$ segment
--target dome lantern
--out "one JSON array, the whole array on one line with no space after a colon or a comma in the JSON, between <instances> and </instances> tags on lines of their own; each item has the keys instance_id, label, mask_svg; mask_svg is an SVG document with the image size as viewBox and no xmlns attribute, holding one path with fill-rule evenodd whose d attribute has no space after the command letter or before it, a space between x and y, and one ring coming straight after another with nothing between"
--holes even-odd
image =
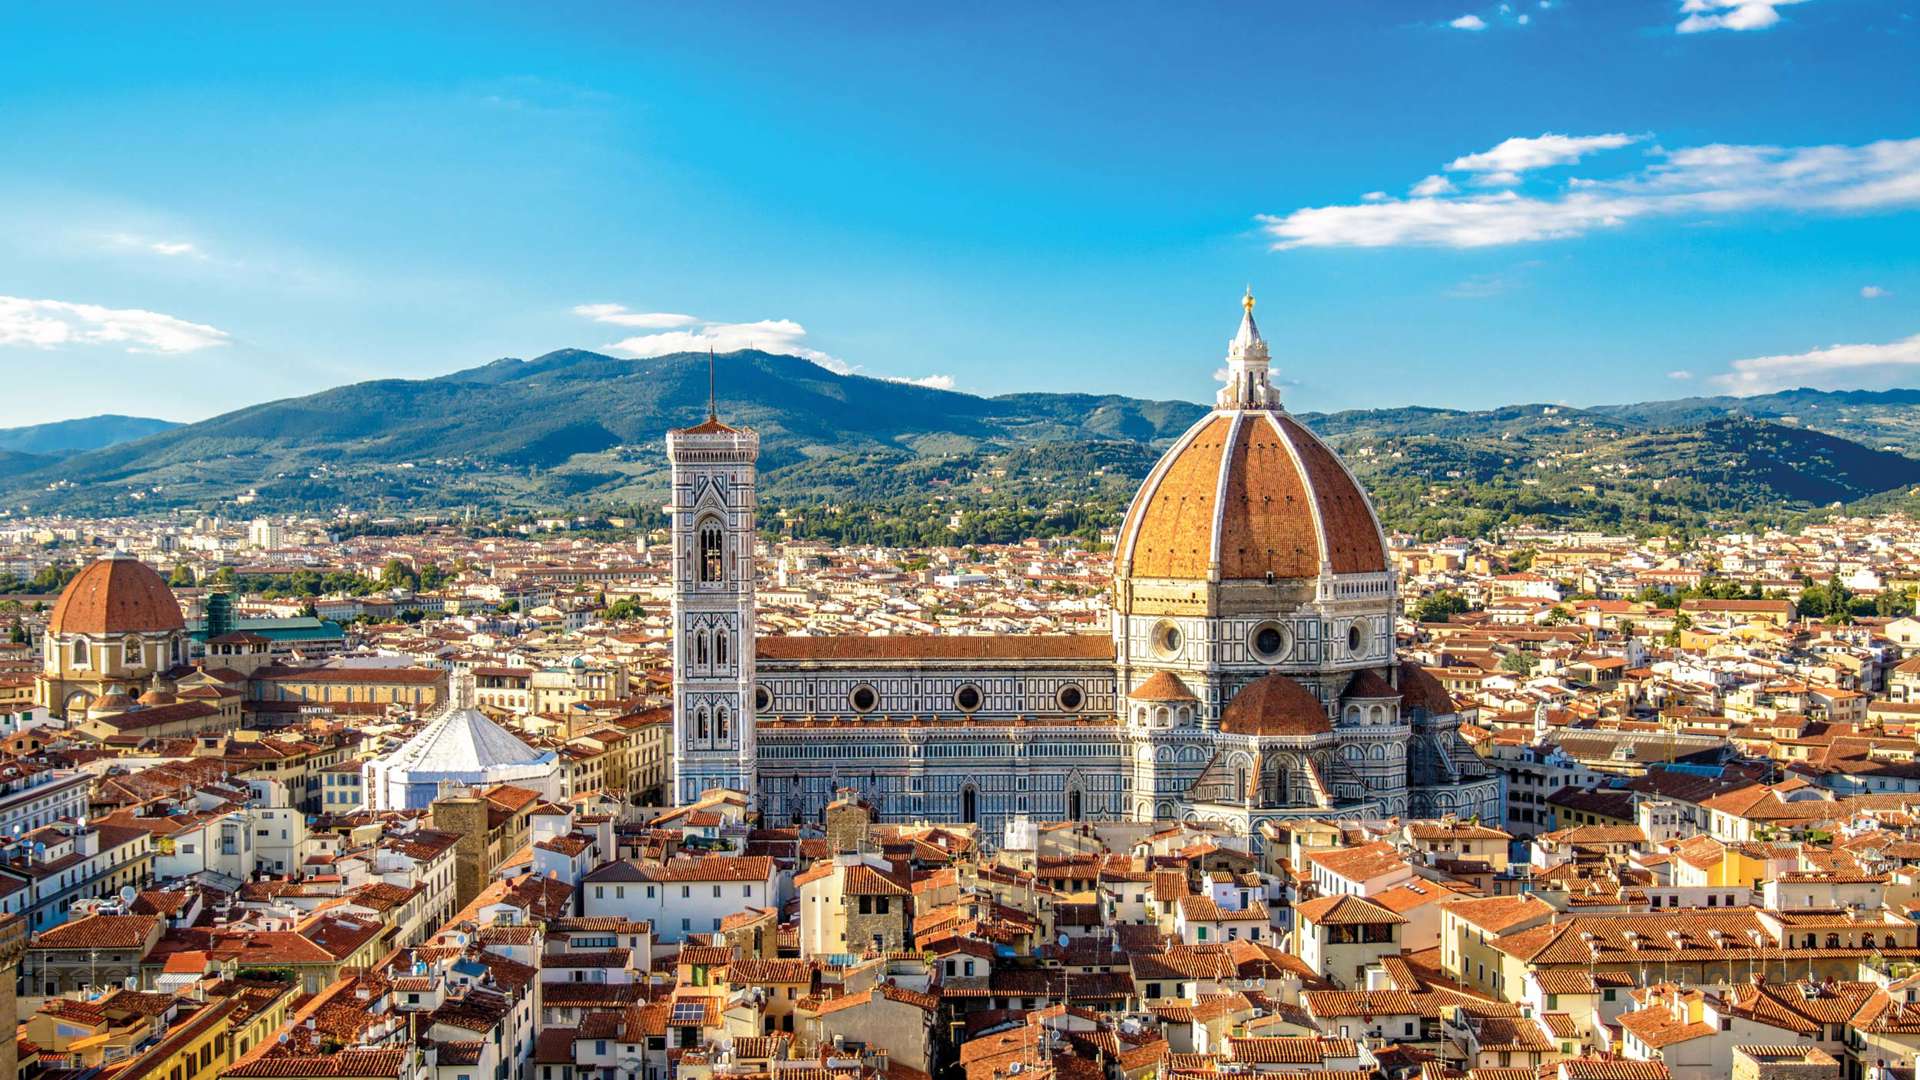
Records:
<instances>
[{"instance_id":1,"label":"dome lantern","mask_svg":"<svg viewBox=\"0 0 1920 1080\"><path fill-rule=\"evenodd\" d=\"M1216 402L1220 409L1267 409L1280 407L1278 397L1271 384L1269 367L1270 357L1268 348L1261 336L1253 315L1255 301L1249 285L1242 301L1243 316L1236 335L1229 344L1227 382L1217 395Z\"/></svg>"}]
</instances>

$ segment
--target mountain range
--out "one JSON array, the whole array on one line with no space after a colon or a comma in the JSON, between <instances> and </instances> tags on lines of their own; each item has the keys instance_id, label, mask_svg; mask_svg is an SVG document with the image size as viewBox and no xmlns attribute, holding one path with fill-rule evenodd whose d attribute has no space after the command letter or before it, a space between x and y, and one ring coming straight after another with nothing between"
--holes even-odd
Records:
<instances>
[{"instance_id":1,"label":"mountain range","mask_svg":"<svg viewBox=\"0 0 1920 1080\"><path fill-rule=\"evenodd\" d=\"M565 349L529 360L505 359L432 379L371 381L245 408L190 425L110 416L0 431L0 496L17 512L117 513L216 508L250 492L254 510L485 508L491 510L657 508L665 488L664 431L701 420L708 410L708 357L691 353L636 360ZM1532 404L1473 411L1415 407L1298 414L1335 446L1370 487L1389 527L1476 532L1519 520L1637 529L1762 520L1868 498L1902 498L1920 479L1920 391L1842 392L1795 390L1753 398L1710 397L1587 408ZM1031 393L984 397L828 370L804 359L749 350L718 357L714 373L722 418L761 432L763 488L771 509L815 528L855 506L876 506L875 519L923 518L913 538L944 539L936 520L1014 512L1048 515L1082 532L1109 524L1164 446L1207 410L1197 403L1096 395ZM1016 515L1006 529L1050 527Z\"/></svg>"}]
</instances>

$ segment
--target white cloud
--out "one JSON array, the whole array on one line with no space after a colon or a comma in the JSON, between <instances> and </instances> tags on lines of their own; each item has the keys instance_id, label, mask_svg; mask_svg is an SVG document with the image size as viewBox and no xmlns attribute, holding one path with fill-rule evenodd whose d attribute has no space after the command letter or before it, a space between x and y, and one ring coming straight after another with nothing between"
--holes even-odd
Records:
<instances>
[{"instance_id":1,"label":"white cloud","mask_svg":"<svg viewBox=\"0 0 1920 1080\"><path fill-rule=\"evenodd\" d=\"M229 343L230 335L216 328L141 309L114 309L91 304L0 296L0 346L23 346L53 348L68 345L124 345L129 352L179 354Z\"/></svg>"},{"instance_id":2,"label":"white cloud","mask_svg":"<svg viewBox=\"0 0 1920 1080\"><path fill-rule=\"evenodd\" d=\"M1644 218L1685 215L1704 218L1750 211L1861 212L1920 205L1920 138L1850 146L1791 147L1719 145L1653 151L1654 162L1627 175L1606 180L1574 178L1554 190L1524 194L1512 191L1445 198L1427 197L1309 208L1258 218L1276 248L1423 245L1465 248L1573 237ZM1545 152L1529 146L1525 153L1505 151L1510 166L1539 160ZM1455 160L1480 166L1517 140L1509 140L1489 153Z\"/></svg>"},{"instance_id":3,"label":"white cloud","mask_svg":"<svg viewBox=\"0 0 1920 1080\"><path fill-rule=\"evenodd\" d=\"M639 313L630 311L621 304L583 304L573 307L573 313L599 322L639 329L667 329L688 326L701 322L698 318L688 315L671 313Z\"/></svg>"},{"instance_id":4,"label":"white cloud","mask_svg":"<svg viewBox=\"0 0 1920 1080\"><path fill-rule=\"evenodd\" d=\"M607 353L637 359L687 352L731 352L747 349L801 357L839 375L860 375L937 389L954 389L954 377L947 375L912 377L878 375L804 343L808 332L802 324L785 318L735 323L718 322L681 314L632 312L620 304L577 304L572 313L603 323L658 332L631 336L602 347Z\"/></svg>"},{"instance_id":5,"label":"white cloud","mask_svg":"<svg viewBox=\"0 0 1920 1080\"><path fill-rule=\"evenodd\" d=\"M189 257L199 260L207 260L207 255L192 242L177 240L163 240L126 233L114 233L107 236L107 243L112 247L131 250L168 257Z\"/></svg>"},{"instance_id":6,"label":"white cloud","mask_svg":"<svg viewBox=\"0 0 1920 1080\"><path fill-rule=\"evenodd\" d=\"M1749 395L1805 386L1823 389L1881 388L1920 375L1920 333L1904 339L1886 344L1842 344L1800 353L1749 358L1732 362L1729 373L1715 376L1713 381L1734 394Z\"/></svg>"},{"instance_id":7,"label":"white cloud","mask_svg":"<svg viewBox=\"0 0 1920 1080\"><path fill-rule=\"evenodd\" d=\"M799 356L841 373L851 371L851 367L831 355L803 344L807 332L801 324L785 318L738 323L701 322L692 328L632 336L606 346L613 353L635 358L650 357L682 352L731 352L751 348L770 353Z\"/></svg>"},{"instance_id":8,"label":"white cloud","mask_svg":"<svg viewBox=\"0 0 1920 1080\"><path fill-rule=\"evenodd\" d=\"M1687 16L1675 27L1678 33L1686 34L1716 30L1744 31L1765 29L1778 23L1780 19L1777 8L1801 2L1803 0L1684 0L1680 10Z\"/></svg>"},{"instance_id":9,"label":"white cloud","mask_svg":"<svg viewBox=\"0 0 1920 1080\"><path fill-rule=\"evenodd\" d=\"M1590 153L1623 147L1638 141L1642 137L1618 133L1589 136L1575 136L1547 133L1537 137L1513 137L1505 140L1488 151L1458 157L1445 166L1448 171L1506 174L1506 182L1511 182L1515 174L1534 169L1574 163Z\"/></svg>"},{"instance_id":10,"label":"white cloud","mask_svg":"<svg viewBox=\"0 0 1920 1080\"><path fill-rule=\"evenodd\" d=\"M1472 14L1465 14L1452 20L1448 24L1451 28L1468 31L1477 31L1484 30L1488 24L1479 16Z\"/></svg>"},{"instance_id":11,"label":"white cloud","mask_svg":"<svg viewBox=\"0 0 1920 1080\"><path fill-rule=\"evenodd\" d=\"M1528 25L1531 20L1531 16L1527 14L1520 14L1516 20L1520 25Z\"/></svg>"},{"instance_id":12,"label":"white cloud","mask_svg":"<svg viewBox=\"0 0 1920 1080\"><path fill-rule=\"evenodd\" d=\"M1878 299L1891 295L1890 291L1878 285L1865 285L1859 291L1860 296L1865 299Z\"/></svg>"},{"instance_id":13,"label":"white cloud","mask_svg":"<svg viewBox=\"0 0 1920 1080\"><path fill-rule=\"evenodd\" d=\"M1675 370L1667 372L1667 377L1670 379L1683 381L1690 380L1694 377L1692 372L1687 370Z\"/></svg>"},{"instance_id":14,"label":"white cloud","mask_svg":"<svg viewBox=\"0 0 1920 1080\"><path fill-rule=\"evenodd\" d=\"M1456 189L1453 183L1447 178L1437 174L1428 176L1415 184L1410 189L1410 193L1414 196L1423 198L1453 193Z\"/></svg>"},{"instance_id":15,"label":"white cloud","mask_svg":"<svg viewBox=\"0 0 1920 1080\"><path fill-rule=\"evenodd\" d=\"M1382 191L1374 191L1366 193L1362 197L1362 201L1369 202L1375 202L1386 201L1391 197Z\"/></svg>"}]
</instances>

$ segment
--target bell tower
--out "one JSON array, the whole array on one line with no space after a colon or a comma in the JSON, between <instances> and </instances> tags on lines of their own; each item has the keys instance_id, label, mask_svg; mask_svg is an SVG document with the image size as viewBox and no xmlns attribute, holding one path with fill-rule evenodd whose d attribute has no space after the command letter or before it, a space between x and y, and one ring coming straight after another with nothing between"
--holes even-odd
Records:
<instances>
[{"instance_id":1,"label":"bell tower","mask_svg":"<svg viewBox=\"0 0 1920 1080\"><path fill-rule=\"evenodd\" d=\"M673 714L673 797L677 806L692 803L707 789L726 788L756 798L756 750L754 734L755 636L754 566L757 433L718 421L710 394L709 416L702 424L667 433L673 495L668 506L672 535L674 687Z\"/></svg>"}]
</instances>

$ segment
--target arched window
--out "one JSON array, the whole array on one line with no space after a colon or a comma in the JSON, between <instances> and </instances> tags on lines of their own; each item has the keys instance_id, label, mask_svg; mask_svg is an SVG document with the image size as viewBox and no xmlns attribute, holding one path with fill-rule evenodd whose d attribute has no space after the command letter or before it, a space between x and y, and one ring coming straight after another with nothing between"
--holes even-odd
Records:
<instances>
[{"instance_id":1,"label":"arched window","mask_svg":"<svg viewBox=\"0 0 1920 1080\"><path fill-rule=\"evenodd\" d=\"M976 789L970 785L962 790L961 805L961 821L968 824L977 823L978 817L978 798Z\"/></svg>"},{"instance_id":2,"label":"arched window","mask_svg":"<svg viewBox=\"0 0 1920 1080\"><path fill-rule=\"evenodd\" d=\"M708 636L706 631L697 631L695 638L695 665L705 667L709 662L709 655Z\"/></svg>"},{"instance_id":3,"label":"arched window","mask_svg":"<svg viewBox=\"0 0 1920 1080\"><path fill-rule=\"evenodd\" d=\"M1083 818L1083 801L1082 792L1078 789L1072 789L1068 791L1067 808L1067 815L1069 820L1078 821Z\"/></svg>"},{"instance_id":4,"label":"arched window","mask_svg":"<svg viewBox=\"0 0 1920 1080\"><path fill-rule=\"evenodd\" d=\"M725 706L716 707L715 718L715 739L725 742L729 737L729 713Z\"/></svg>"},{"instance_id":5,"label":"arched window","mask_svg":"<svg viewBox=\"0 0 1920 1080\"><path fill-rule=\"evenodd\" d=\"M1836 949L1840 947L1840 936L1836 933L1828 933L1826 937L1826 947L1829 949Z\"/></svg>"},{"instance_id":6,"label":"arched window","mask_svg":"<svg viewBox=\"0 0 1920 1080\"><path fill-rule=\"evenodd\" d=\"M723 629L715 630L714 645L714 663L725 666L728 662L728 633Z\"/></svg>"},{"instance_id":7,"label":"arched window","mask_svg":"<svg viewBox=\"0 0 1920 1080\"><path fill-rule=\"evenodd\" d=\"M140 666L144 664L144 651L142 642L138 637L128 636L123 643L123 663L129 666Z\"/></svg>"},{"instance_id":8,"label":"arched window","mask_svg":"<svg viewBox=\"0 0 1920 1080\"><path fill-rule=\"evenodd\" d=\"M73 643L72 650L72 664L77 667L87 667L89 660L88 646L86 640L80 640Z\"/></svg>"},{"instance_id":9,"label":"arched window","mask_svg":"<svg viewBox=\"0 0 1920 1080\"><path fill-rule=\"evenodd\" d=\"M702 706L696 710L695 735L696 740L702 742L709 740L711 736L709 715L706 707Z\"/></svg>"},{"instance_id":10,"label":"arched window","mask_svg":"<svg viewBox=\"0 0 1920 1080\"><path fill-rule=\"evenodd\" d=\"M723 552L723 535L720 522L710 519L700 525L698 534L699 550L699 581L704 582L721 582L724 575Z\"/></svg>"}]
</instances>

